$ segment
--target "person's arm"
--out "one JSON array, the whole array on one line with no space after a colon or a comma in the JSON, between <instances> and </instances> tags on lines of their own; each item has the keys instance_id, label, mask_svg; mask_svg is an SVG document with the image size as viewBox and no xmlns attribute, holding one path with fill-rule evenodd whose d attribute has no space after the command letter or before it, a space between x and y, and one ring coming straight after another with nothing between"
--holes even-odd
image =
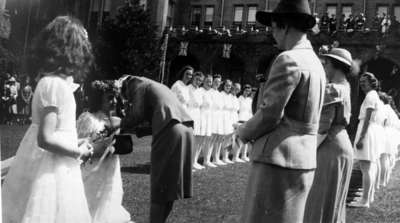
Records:
<instances>
[{"instance_id":1,"label":"person's arm","mask_svg":"<svg viewBox=\"0 0 400 223\"><path fill-rule=\"evenodd\" d=\"M300 71L295 61L287 55L283 54L278 56L271 68L270 75L265 85L263 92L260 93L259 97L262 97L262 104L253 117L242 125L238 127L237 133L242 141L246 143L247 141L255 140L264 135L274 130L279 125L284 114L284 109L290 98L300 79Z\"/></svg>"},{"instance_id":2,"label":"person's arm","mask_svg":"<svg viewBox=\"0 0 400 223\"><path fill-rule=\"evenodd\" d=\"M366 133L367 133L368 128L370 124L370 119L371 121L372 114L374 110L373 108L367 108L363 124L360 135L359 139L356 145L357 149L362 149Z\"/></svg>"},{"instance_id":3,"label":"person's arm","mask_svg":"<svg viewBox=\"0 0 400 223\"><path fill-rule=\"evenodd\" d=\"M73 158L85 160L91 156L92 151L88 148L88 144L84 143L78 149L78 145L71 144L71 142L63 137L62 133L58 132L56 128L57 126L57 108L52 106L44 107L40 120L39 130L37 138L38 143L39 147L48 151Z\"/></svg>"}]
</instances>

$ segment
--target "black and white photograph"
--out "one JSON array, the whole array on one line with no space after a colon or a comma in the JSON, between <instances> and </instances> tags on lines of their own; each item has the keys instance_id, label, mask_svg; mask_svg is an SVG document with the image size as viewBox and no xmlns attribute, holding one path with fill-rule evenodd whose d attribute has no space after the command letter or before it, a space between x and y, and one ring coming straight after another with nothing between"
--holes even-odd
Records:
<instances>
[{"instance_id":1,"label":"black and white photograph","mask_svg":"<svg viewBox=\"0 0 400 223\"><path fill-rule=\"evenodd\" d=\"M0 0L0 151L1 163L0 223L347 223L400 223L400 152L400 1L390 0Z\"/></svg>"}]
</instances>

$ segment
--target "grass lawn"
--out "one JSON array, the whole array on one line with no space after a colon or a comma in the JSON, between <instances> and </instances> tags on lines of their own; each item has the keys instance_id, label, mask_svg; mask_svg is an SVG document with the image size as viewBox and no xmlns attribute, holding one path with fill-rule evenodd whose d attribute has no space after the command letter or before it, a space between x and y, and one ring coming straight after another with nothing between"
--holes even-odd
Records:
<instances>
[{"instance_id":1,"label":"grass lawn","mask_svg":"<svg viewBox=\"0 0 400 223\"><path fill-rule=\"evenodd\" d=\"M194 194L194 198L178 201L175 204L173 212L170 217L168 222L173 223L198 223L202 222L217 223L238 223L241 210L244 198L244 192L247 181L248 170L249 164L236 164L195 172L193 176ZM124 190L125 191L123 204L131 214L134 221L138 223L147 222L149 211L149 167L150 137L136 140L134 152L128 155L121 156L122 173ZM352 223L368 223L366 222L393 223L400 222L400 167L398 164L394 171L390 184L384 189L379 190L376 194L375 203L368 209L347 209L347 222ZM3 160L15 153L16 149L27 127L16 127L0 126L1 144L1 159Z\"/></svg>"}]
</instances>

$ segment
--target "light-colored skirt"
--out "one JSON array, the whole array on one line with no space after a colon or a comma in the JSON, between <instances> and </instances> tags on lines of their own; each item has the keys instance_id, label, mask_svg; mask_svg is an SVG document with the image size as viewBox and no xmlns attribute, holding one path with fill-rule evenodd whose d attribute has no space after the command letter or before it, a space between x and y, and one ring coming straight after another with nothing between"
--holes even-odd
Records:
<instances>
[{"instance_id":1,"label":"light-colored skirt","mask_svg":"<svg viewBox=\"0 0 400 223\"><path fill-rule=\"evenodd\" d=\"M197 136L200 135L201 135L201 111L199 107L188 107L188 112L192 118L194 122L194 129L193 134Z\"/></svg>"},{"instance_id":2,"label":"light-colored skirt","mask_svg":"<svg viewBox=\"0 0 400 223\"><path fill-rule=\"evenodd\" d=\"M353 146L354 150L354 159L359 160L364 160L368 161L375 162L379 159L381 154L384 149L385 144L383 140L385 138L383 126L373 122L370 123L365 136L364 140L364 147L361 149L356 149L356 145L360 137L364 122L364 120L360 120L358 126L356 135Z\"/></svg>"},{"instance_id":3,"label":"light-colored skirt","mask_svg":"<svg viewBox=\"0 0 400 223\"><path fill-rule=\"evenodd\" d=\"M211 136L213 132L213 122L215 122L214 117L213 111L210 109L202 109L201 112L200 136Z\"/></svg>"},{"instance_id":4,"label":"light-colored skirt","mask_svg":"<svg viewBox=\"0 0 400 223\"><path fill-rule=\"evenodd\" d=\"M91 219L85 195L80 166L78 160L46 151L39 147L37 143L38 125L32 123L21 142L14 160L2 186L2 191L3 223L60 223L83 222L91 222ZM72 143L77 142L76 132L71 131L60 134L64 139Z\"/></svg>"},{"instance_id":5,"label":"light-colored skirt","mask_svg":"<svg viewBox=\"0 0 400 223\"><path fill-rule=\"evenodd\" d=\"M213 112L213 118L212 133L215 134L220 135L224 135L224 123L223 116L224 118L223 110L218 109L216 110L212 110Z\"/></svg>"}]
</instances>

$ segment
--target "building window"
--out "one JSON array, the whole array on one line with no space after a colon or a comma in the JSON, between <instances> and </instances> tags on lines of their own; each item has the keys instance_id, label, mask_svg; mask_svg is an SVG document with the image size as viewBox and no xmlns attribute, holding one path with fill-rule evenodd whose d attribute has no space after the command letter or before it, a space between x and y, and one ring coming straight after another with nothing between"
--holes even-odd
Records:
<instances>
[{"instance_id":1,"label":"building window","mask_svg":"<svg viewBox=\"0 0 400 223\"><path fill-rule=\"evenodd\" d=\"M174 3L170 1L169 2L168 6L167 19L167 23L166 25L170 27L171 26L173 26L173 22L174 8Z\"/></svg>"},{"instance_id":2,"label":"building window","mask_svg":"<svg viewBox=\"0 0 400 223\"><path fill-rule=\"evenodd\" d=\"M400 22L400 6L398 5L396 6L394 6L394 14L396 21Z\"/></svg>"},{"instance_id":3,"label":"building window","mask_svg":"<svg viewBox=\"0 0 400 223\"><path fill-rule=\"evenodd\" d=\"M337 5L335 4L328 4L326 7L326 12L327 12L329 17L332 17L332 15L335 15L336 18L337 14Z\"/></svg>"},{"instance_id":4,"label":"building window","mask_svg":"<svg viewBox=\"0 0 400 223\"><path fill-rule=\"evenodd\" d=\"M377 15L380 17L382 17L388 14L389 9L388 5L377 5Z\"/></svg>"},{"instance_id":5,"label":"building window","mask_svg":"<svg viewBox=\"0 0 400 223\"><path fill-rule=\"evenodd\" d=\"M201 23L201 8L200 6L196 6L192 8L191 20L192 22L191 21L192 26L197 26L199 27Z\"/></svg>"},{"instance_id":6,"label":"building window","mask_svg":"<svg viewBox=\"0 0 400 223\"><path fill-rule=\"evenodd\" d=\"M342 8L342 15L344 15L345 19L349 18L350 15L352 15L352 5L343 5Z\"/></svg>"},{"instance_id":7,"label":"building window","mask_svg":"<svg viewBox=\"0 0 400 223\"><path fill-rule=\"evenodd\" d=\"M204 25L207 26L212 26L213 24L214 10L214 6L206 6L205 10L205 14Z\"/></svg>"},{"instance_id":8,"label":"building window","mask_svg":"<svg viewBox=\"0 0 400 223\"><path fill-rule=\"evenodd\" d=\"M252 25L254 25L256 22L256 18L257 6L249 6L248 8L247 23L247 24Z\"/></svg>"},{"instance_id":9,"label":"building window","mask_svg":"<svg viewBox=\"0 0 400 223\"><path fill-rule=\"evenodd\" d=\"M234 6L234 24L241 25L243 20L243 11L244 7L242 6Z\"/></svg>"}]
</instances>

